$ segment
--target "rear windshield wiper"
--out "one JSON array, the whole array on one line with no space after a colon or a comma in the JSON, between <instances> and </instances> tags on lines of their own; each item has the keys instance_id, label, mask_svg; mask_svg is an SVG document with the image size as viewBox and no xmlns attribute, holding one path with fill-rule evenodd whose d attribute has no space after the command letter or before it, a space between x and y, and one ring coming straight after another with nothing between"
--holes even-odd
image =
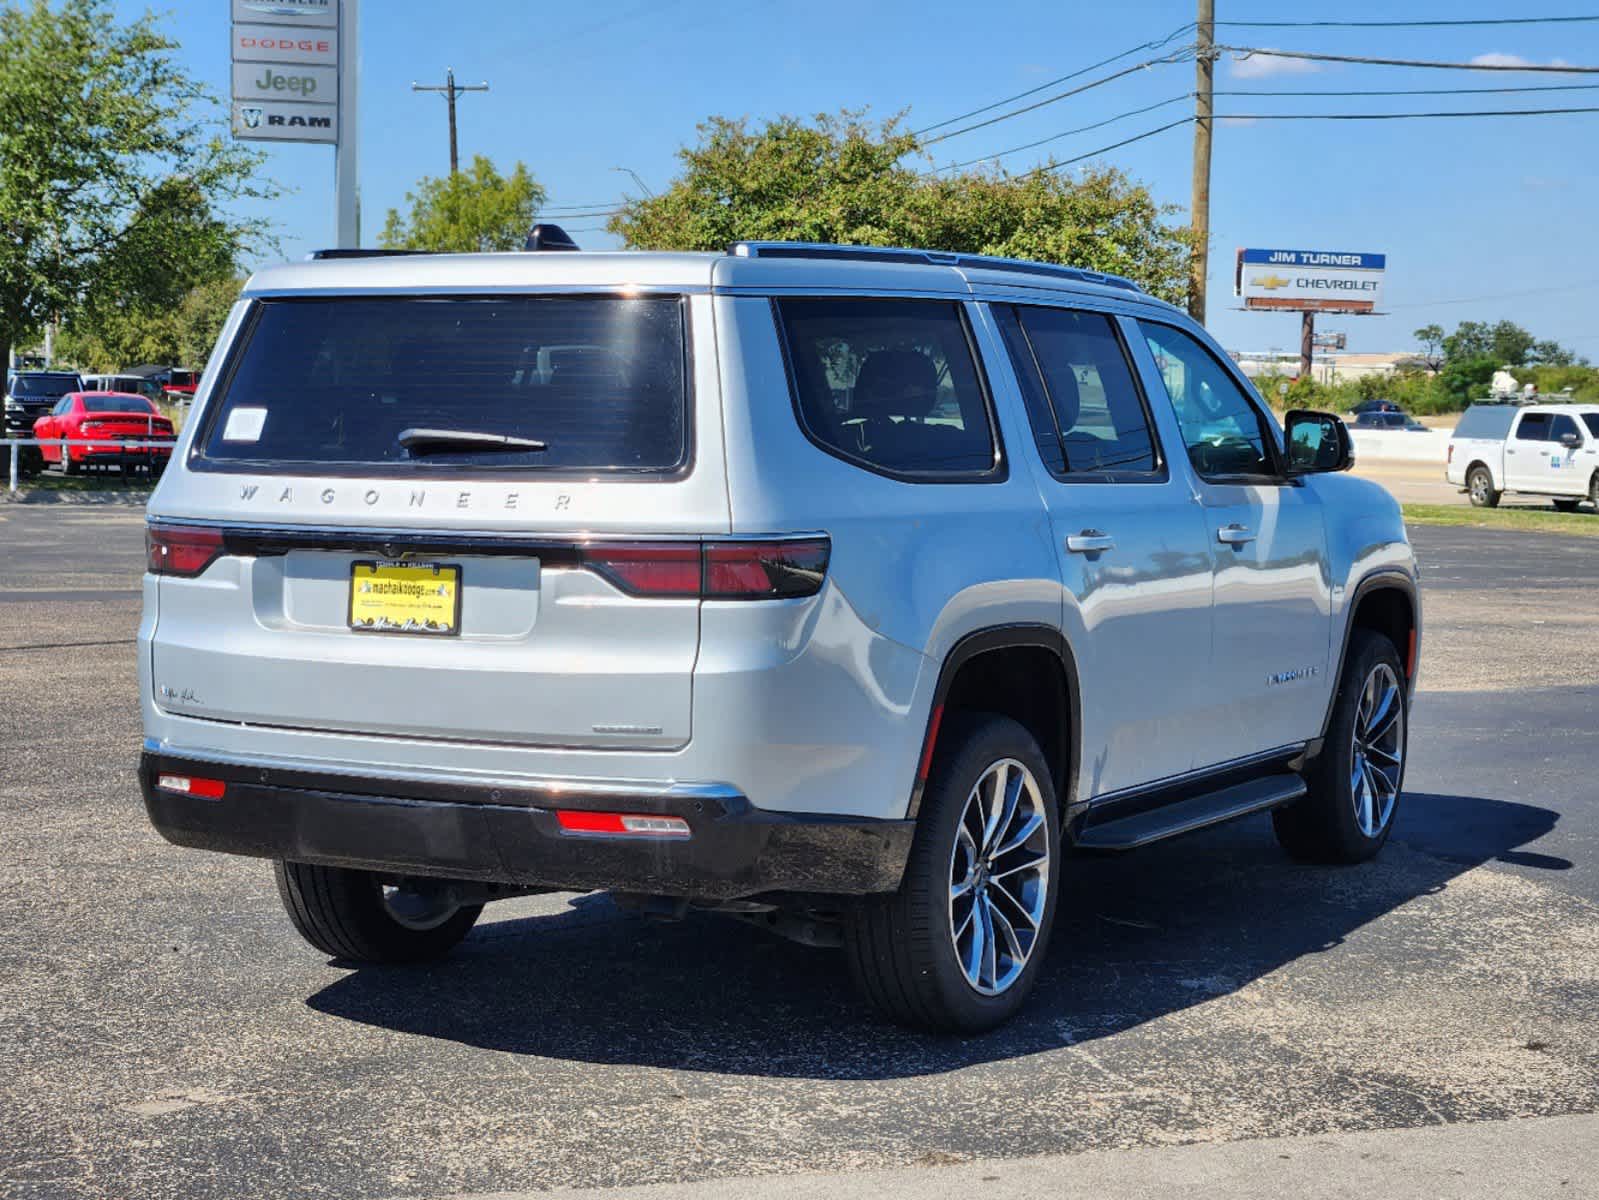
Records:
<instances>
[{"instance_id":1,"label":"rear windshield wiper","mask_svg":"<svg viewBox=\"0 0 1599 1200\"><path fill-rule=\"evenodd\" d=\"M409 428L397 435L399 444L414 455L437 453L492 453L522 450L529 451L545 451L548 445L540 440L473 430L420 428Z\"/></svg>"}]
</instances>

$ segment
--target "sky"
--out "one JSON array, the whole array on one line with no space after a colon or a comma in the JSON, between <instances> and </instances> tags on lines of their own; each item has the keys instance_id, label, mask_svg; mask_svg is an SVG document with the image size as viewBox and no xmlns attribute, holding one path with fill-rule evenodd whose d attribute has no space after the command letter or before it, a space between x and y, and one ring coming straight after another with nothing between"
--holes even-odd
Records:
<instances>
[{"instance_id":1,"label":"sky","mask_svg":"<svg viewBox=\"0 0 1599 1200\"><path fill-rule=\"evenodd\" d=\"M548 190L550 206L610 205L639 188L623 167L657 190L677 171L676 153L708 115L763 117L865 108L876 118L903 112L914 129L996 102L1172 32L1194 17L1194 0L1134 0L1110 5L1069 0L989 0L981 6L937 0L602 0L556 5L525 0L363 0L361 27L360 174L363 240L368 246L418 177L448 171L444 99L411 91L411 82L439 83L452 65L460 82L488 81L491 91L461 98L458 117L462 161L483 152L504 170L521 159ZM1234 250L1242 246L1386 253L1385 316L1320 318L1318 329L1346 331L1350 351L1410 350L1417 326L1508 318L1599 361L1599 114L1422 121L1217 121L1214 142L1208 325L1229 350L1297 350L1298 316L1241 312L1231 290ZM1355 96L1216 96L1218 115L1599 107L1599 75L1433 70L1227 55L1216 65L1217 90L1342 90ZM1169 104L999 159L1011 171L1096 150L1191 112L1195 65L1188 61L1157 66L934 146L934 165L976 158L1171 100ZM1599 65L1599 23L1422 29L1218 28L1219 44L1364 56L1568 65ZM1449 19L1599 14L1599 0L1541 0L1526 10L1495 0L1217 0L1218 21ZM270 207L285 258L334 242L332 147L264 144L268 174L289 191ZM1093 159L1126 170L1186 223L1192 172L1191 130L1182 125ZM182 0L157 10L190 69L220 97L228 90L226 0ZM1587 89L1518 94L1374 96L1372 90L1575 85ZM561 219L585 249L616 248L599 219ZM1027 104L1161 52L1144 52L1029 98ZM116 0L121 18L142 14L146 4Z\"/></svg>"}]
</instances>

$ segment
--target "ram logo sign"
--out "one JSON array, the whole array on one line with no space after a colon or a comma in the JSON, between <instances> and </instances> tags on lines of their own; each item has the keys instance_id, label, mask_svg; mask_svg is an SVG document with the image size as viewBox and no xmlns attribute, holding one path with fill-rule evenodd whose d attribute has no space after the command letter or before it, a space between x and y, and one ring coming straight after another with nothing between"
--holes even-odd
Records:
<instances>
[{"instance_id":1,"label":"ram logo sign","mask_svg":"<svg viewBox=\"0 0 1599 1200\"><path fill-rule=\"evenodd\" d=\"M1242 298L1245 309L1322 312L1374 313L1379 306L1386 265L1385 254L1329 251L1262 249L1240 249L1235 267L1235 294Z\"/></svg>"}]
</instances>

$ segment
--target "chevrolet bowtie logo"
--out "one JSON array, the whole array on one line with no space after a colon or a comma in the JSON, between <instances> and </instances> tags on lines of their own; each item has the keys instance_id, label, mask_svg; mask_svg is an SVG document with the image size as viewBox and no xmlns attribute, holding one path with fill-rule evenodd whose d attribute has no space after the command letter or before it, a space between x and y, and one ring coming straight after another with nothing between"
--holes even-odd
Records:
<instances>
[{"instance_id":1,"label":"chevrolet bowtie logo","mask_svg":"<svg viewBox=\"0 0 1599 1200\"><path fill-rule=\"evenodd\" d=\"M1264 287L1268 290L1274 290L1291 285L1291 280L1275 274L1270 274L1262 276L1257 276L1251 282L1256 286Z\"/></svg>"}]
</instances>

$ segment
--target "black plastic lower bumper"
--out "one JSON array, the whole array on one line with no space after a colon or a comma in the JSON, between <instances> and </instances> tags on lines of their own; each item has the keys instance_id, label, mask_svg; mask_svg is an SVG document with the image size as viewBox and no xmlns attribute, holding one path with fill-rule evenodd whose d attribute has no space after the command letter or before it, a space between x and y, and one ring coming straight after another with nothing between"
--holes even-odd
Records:
<instances>
[{"instance_id":1,"label":"black plastic lower bumper","mask_svg":"<svg viewBox=\"0 0 1599 1200\"><path fill-rule=\"evenodd\" d=\"M145 751L139 773L147 812L157 831L174 844L237 854L350 867L398 875L424 875L573 890L605 889L704 899L728 899L772 892L867 894L897 889L911 843L915 822L771 813L730 794L715 796L560 796L560 809L679 816L691 827L688 838L607 837L564 832L546 796L539 805L514 789L427 785L226 765ZM223 780L226 790L216 800L157 787L162 774Z\"/></svg>"}]
</instances>

